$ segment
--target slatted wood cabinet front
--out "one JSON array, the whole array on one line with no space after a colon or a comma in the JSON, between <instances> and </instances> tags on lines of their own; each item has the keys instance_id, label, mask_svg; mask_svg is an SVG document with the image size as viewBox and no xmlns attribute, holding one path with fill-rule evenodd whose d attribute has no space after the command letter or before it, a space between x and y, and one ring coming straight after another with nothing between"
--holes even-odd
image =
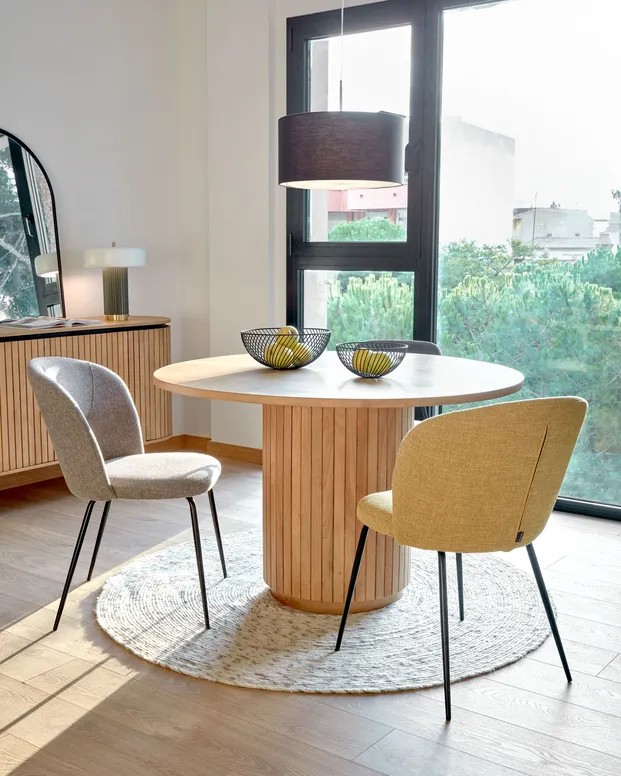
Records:
<instances>
[{"instance_id":1,"label":"slatted wood cabinet front","mask_svg":"<svg viewBox=\"0 0 621 776\"><path fill-rule=\"evenodd\" d=\"M145 442L161 440L172 434L171 399L169 394L155 387L152 379L153 371L170 362L170 328L165 325L148 328L123 328L103 325L100 329L81 330L40 336L13 336L0 340L0 488L4 476L55 462L54 451L27 377L27 364L33 358L43 356L61 356L86 360L106 366L121 376L128 386L136 404L142 426Z\"/></svg>"}]
</instances>

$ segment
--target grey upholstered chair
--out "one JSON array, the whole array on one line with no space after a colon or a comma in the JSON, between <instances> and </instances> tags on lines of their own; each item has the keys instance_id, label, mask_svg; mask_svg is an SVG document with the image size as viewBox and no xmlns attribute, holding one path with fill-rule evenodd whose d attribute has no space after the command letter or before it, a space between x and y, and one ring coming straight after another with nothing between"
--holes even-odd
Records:
<instances>
[{"instance_id":1,"label":"grey upholstered chair","mask_svg":"<svg viewBox=\"0 0 621 776\"><path fill-rule=\"evenodd\" d=\"M95 503L105 502L88 575L90 581L112 501L118 499L161 499L184 498L189 502L205 625L209 630L209 618L198 519L194 496L208 492L214 528L224 577L227 573L215 502L212 489L220 476L221 466L215 458L202 454L187 452L153 453L145 454L139 418L128 388L119 376L110 370L94 363L62 357L42 357L29 361L28 376L50 436L66 482L73 495L88 502L77 540L54 624L55 631L58 627Z\"/></svg>"},{"instance_id":2,"label":"grey upholstered chair","mask_svg":"<svg viewBox=\"0 0 621 776\"><path fill-rule=\"evenodd\" d=\"M403 343L408 345L408 353L434 355L442 355L441 350L439 346L433 342L422 340L404 340Z\"/></svg>"}]
</instances>

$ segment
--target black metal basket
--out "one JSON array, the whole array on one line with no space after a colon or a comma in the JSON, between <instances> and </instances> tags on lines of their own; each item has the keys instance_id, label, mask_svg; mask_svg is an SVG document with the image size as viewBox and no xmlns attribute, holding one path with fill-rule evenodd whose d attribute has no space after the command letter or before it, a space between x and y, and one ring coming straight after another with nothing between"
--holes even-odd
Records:
<instances>
[{"instance_id":1,"label":"black metal basket","mask_svg":"<svg viewBox=\"0 0 621 776\"><path fill-rule=\"evenodd\" d=\"M392 372L403 360L407 351L407 344L398 341L386 340L371 340L373 341L341 343L336 345L336 351L342 363L353 373L364 378L380 378Z\"/></svg>"},{"instance_id":2,"label":"black metal basket","mask_svg":"<svg viewBox=\"0 0 621 776\"><path fill-rule=\"evenodd\" d=\"M294 333L281 334L278 327L245 330L241 332L241 339L248 353L258 362L267 367L281 370L301 368L313 362L323 353L327 346L331 335L330 330L319 328L306 328L298 330Z\"/></svg>"}]
</instances>

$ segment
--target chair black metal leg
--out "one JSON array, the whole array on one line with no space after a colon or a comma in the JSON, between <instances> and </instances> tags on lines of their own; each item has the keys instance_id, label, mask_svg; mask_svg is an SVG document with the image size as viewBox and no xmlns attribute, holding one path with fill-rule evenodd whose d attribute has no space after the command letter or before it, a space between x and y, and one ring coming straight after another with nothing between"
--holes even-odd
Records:
<instances>
[{"instance_id":1,"label":"chair black metal leg","mask_svg":"<svg viewBox=\"0 0 621 776\"><path fill-rule=\"evenodd\" d=\"M187 499L190 506L191 520L198 571L204 616L206 629L210 629L206 588L205 581L203 560L200 535L196 506L193 498L189 497Z\"/></svg>"},{"instance_id":2,"label":"chair black metal leg","mask_svg":"<svg viewBox=\"0 0 621 776\"><path fill-rule=\"evenodd\" d=\"M445 552L438 552L439 581L440 612L442 645L443 673L445 704L446 720L451 721L451 701L450 678L449 634L448 613L447 577L446 568L446 557Z\"/></svg>"},{"instance_id":3,"label":"chair black metal leg","mask_svg":"<svg viewBox=\"0 0 621 776\"><path fill-rule=\"evenodd\" d=\"M221 535L213 490L208 492L210 506L212 517L214 530L217 542L219 554L221 562L223 577L227 579L227 573L224 553Z\"/></svg>"},{"instance_id":4,"label":"chair black metal leg","mask_svg":"<svg viewBox=\"0 0 621 776\"><path fill-rule=\"evenodd\" d=\"M363 525L360 535L358 544L354 560L346 599L339 629L335 651L339 651L341 646L343 636L353 596L361 562L366 542L368 531L368 526Z\"/></svg>"},{"instance_id":5,"label":"chair black metal leg","mask_svg":"<svg viewBox=\"0 0 621 776\"><path fill-rule=\"evenodd\" d=\"M104 507L95 544L87 577L87 581L91 580L96 561L106 524L111 503L111 501L106 501Z\"/></svg>"},{"instance_id":6,"label":"chair black metal leg","mask_svg":"<svg viewBox=\"0 0 621 776\"><path fill-rule=\"evenodd\" d=\"M572 677L563 646L552 607L533 545L529 544L526 548L528 553L531 564L541 597L561 661L566 677L568 682L572 683Z\"/></svg>"},{"instance_id":7,"label":"chair black metal leg","mask_svg":"<svg viewBox=\"0 0 621 776\"><path fill-rule=\"evenodd\" d=\"M463 580L463 574L462 553L456 553L456 561L457 579L458 591L459 611L460 621L464 621L464 603Z\"/></svg>"},{"instance_id":8,"label":"chair black metal leg","mask_svg":"<svg viewBox=\"0 0 621 776\"><path fill-rule=\"evenodd\" d=\"M85 512L76 543L69 568L58 609L53 627L54 632L58 629L62 614L70 588L72 580L82 547L95 503L95 501L89 501L87 506Z\"/></svg>"}]
</instances>

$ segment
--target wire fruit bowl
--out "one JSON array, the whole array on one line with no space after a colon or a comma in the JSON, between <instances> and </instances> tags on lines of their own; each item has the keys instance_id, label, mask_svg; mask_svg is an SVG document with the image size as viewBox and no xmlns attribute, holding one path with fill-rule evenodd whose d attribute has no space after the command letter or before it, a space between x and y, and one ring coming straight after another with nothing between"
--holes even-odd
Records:
<instances>
[{"instance_id":1,"label":"wire fruit bowl","mask_svg":"<svg viewBox=\"0 0 621 776\"><path fill-rule=\"evenodd\" d=\"M297 369L308 365L317 359L325 350L331 337L331 331L323 328L305 328L283 333L281 328L275 327L249 329L241 332L241 339L249 355L262 365L279 370Z\"/></svg>"},{"instance_id":2,"label":"wire fruit bowl","mask_svg":"<svg viewBox=\"0 0 621 776\"><path fill-rule=\"evenodd\" d=\"M403 360L407 351L407 344L398 341L386 340L372 340L368 341L341 343L336 345L337 354L343 365L353 373L364 378L379 378L387 375L396 369Z\"/></svg>"}]
</instances>

